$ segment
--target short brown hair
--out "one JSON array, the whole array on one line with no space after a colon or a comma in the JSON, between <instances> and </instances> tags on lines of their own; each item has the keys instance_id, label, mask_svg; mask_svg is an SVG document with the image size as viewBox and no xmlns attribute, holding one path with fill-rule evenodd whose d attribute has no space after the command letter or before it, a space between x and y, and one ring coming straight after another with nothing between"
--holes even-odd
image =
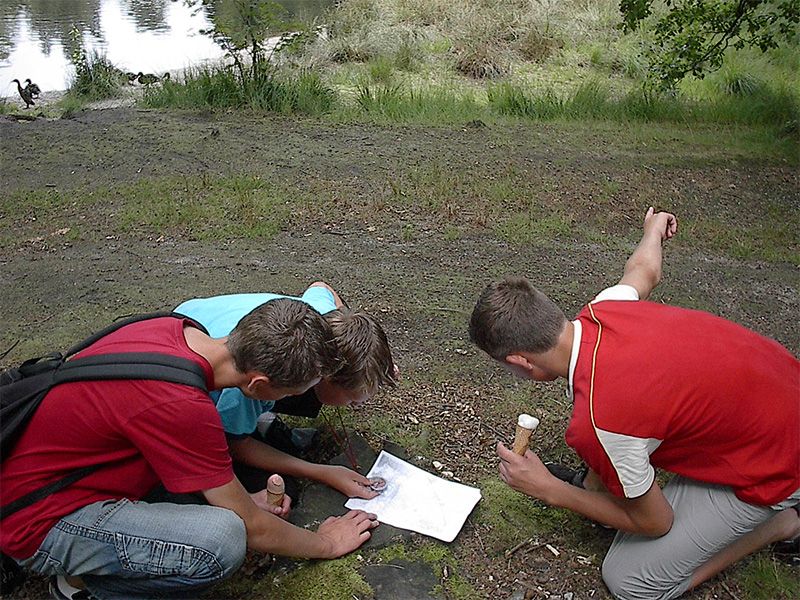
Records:
<instances>
[{"instance_id":1,"label":"short brown hair","mask_svg":"<svg viewBox=\"0 0 800 600\"><path fill-rule=\"evenodd\" d=\"M330 327L320 314L303 301L285 298L278 298L262 304L243 317L229 335L227 345L238 370L242 372L256 371L269 377L273 385L290 388L302 386L319 377L329 376L340 367L336 343Z\"/></svg>"},{"instance_id":2,"label":"short brown hair","mask_svg":"<svg viewBox=\"0 0 800 600\"><path fill-rule=\"evenodd\" d=\"M342 362L340 369L329 379L335 384L349 390L367 389L372 394L384 385L395 386L394 364L387 337L381 326L375 319L365 312L344 307L326 314L325 317L333 332Z\"/></svg>"},{"instance_id":3,"label":"short brown hair","mask_svg":"<svg viewBox=\"0 0 800 600\"><path fill-rule=\"evenodd\" d=\"M506 277L505 279L489 284L480 295L472 314L469 327L470 340L496 360L504 360L506 356L521 351L540 353L554 348L566 323L566 318L562 310L524 277Z\"/></svg>"}]
</instances>

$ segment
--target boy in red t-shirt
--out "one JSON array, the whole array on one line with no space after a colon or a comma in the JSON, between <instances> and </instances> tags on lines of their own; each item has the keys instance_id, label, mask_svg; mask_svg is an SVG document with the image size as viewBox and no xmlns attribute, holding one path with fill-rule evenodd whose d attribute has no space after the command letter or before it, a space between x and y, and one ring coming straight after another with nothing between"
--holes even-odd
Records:
<instances>
[{"instance_id":1,"label":"boy in red t-shirt","mask_svg":"<svg viewBox=\"0 0 800 600\"><path fill-rule=\"evenodd\" d=\"M509 278L489 285L479 298L470 321L470 338L493 358L521 377L541 381L567 378L574 410L565 437L588 466L586 477L569 477L546 465L530 450L520 457L499 443L500 477L513 488L552 505L567 508L619 530L603 564L603 578L614 596L628 598L676 598L741 558L771 543L800 536L800 362L782 346L738 325L706 313L644 302L661 278L662 243L677 232L675 216L649 208L645 218L643 239L627 262L619 284L603 291L571 322L556 305L524 278ZM677 474L662 490L655 480L655 467Z\"/></svg>"},{"instance_id":2,"label":"boy in red t-shirt","mask_svg":"<svg viewBox=\"0 0 800 600\"><path fill-rule=\"evenodd\" d=\"M0 540L1 551L38 573L54 576L50 588L56 598L70 598L79 593L64 578L101 598L144 598L191 594L232 574L241 565L247 547L266 553L315 558L333 558L354 550L370 537L370 529L376 526L375 516L359 511L325 521L315 533L292 525L282 518L289 513L288 495L280 508L270 508L264 491L249 495L234 476L220 417L210 397L194 387L152 380L66 382L53 388L44 399L9 456L3 458L0 482L3 506L78 469L100 464L104 466L77 482L3 519ZM78 356L128 352L156 352L193 360L205 371L208 390L236 387L251 398L268 401L304 392L338 367L333 336L323 317L303 302L282 298L256 308L225 338L210 338L185 319L165 317L130 324L100 339ZM201 492L211 506L144 503L140 501L159 481L172 493Z\"/></svg>"}]
</instances>

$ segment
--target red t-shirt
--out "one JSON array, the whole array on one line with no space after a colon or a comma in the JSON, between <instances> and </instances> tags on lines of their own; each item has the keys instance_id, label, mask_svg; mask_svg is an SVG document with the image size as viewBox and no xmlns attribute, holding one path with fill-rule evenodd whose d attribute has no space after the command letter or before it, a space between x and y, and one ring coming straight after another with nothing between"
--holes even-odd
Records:
<instances>
[{"instance_id":1,"label":"red t-shirt","mask_svg":"<svg viewBox=\"0 0 800 600\"><path fill-rule=\"evenodd\" d=\"M107 465L68 487L4 519L0 531L0 549L12 557L26 558L32 555L58 520L82 507L101 500L126 498L138 501L161 481L170 492L182 493L195 492L224 485L233 479L231 461L219 415L210 397L195 387L158 381L121 381L68 382L52 389L43 400L10 456L3 460L0 476L0 496L4 505L79 468L99 463ZM84 351L80 356L121 352L158 352L191 359L203 367L209 389L214 389L213 372L208 362L189 348L183 334L185 319L159 318L129 325L105 337Z\"/></svg>"},{"instance_id":2,"label":"red t-shirt","mask_svg":"<svg viewBox=\"0 0 800 600\"><path fill-rule=\"evenodd\" d=\"M572 382L574 398L573 414L566 433L566 441L597 472L611 493L623 497L638 497L648 490L654 479L653 466L700 481L732 487L739 499L757 505L773 505L787 498L800 487L800 362L781 345L734 323L703 312L644 302L606 300L595 303L583 309L578 318L583 330Z\"/></svg>"}]
</instances>

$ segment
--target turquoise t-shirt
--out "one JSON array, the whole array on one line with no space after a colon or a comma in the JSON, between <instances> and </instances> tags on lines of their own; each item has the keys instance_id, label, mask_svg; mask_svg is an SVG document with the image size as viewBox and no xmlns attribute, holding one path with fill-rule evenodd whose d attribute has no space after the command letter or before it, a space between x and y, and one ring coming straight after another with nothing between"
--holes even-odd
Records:
<instances>
[{"instance_id":1,"label":"turquoise t-shirt","mask_svg":"<svg viewBox=\"0 0 800 600\"><path fill-rule=\"evenodd\" d=\"M227 336L244 316L260 305L278 298L288 298L304 301L321 314L335 310L336 306L333 294L324 287L316 286L307 289L301 297L296 297L267 293L236 294L188 300L179 305L174 311L193 319L203 325L208 331L210 336L216 338ZM274 402L263 402L246 397L238 388L226 388L211 393L226 432L235 435L248 435L255 430L259 416L273 407Z\"/></svg>"}]
</instances>

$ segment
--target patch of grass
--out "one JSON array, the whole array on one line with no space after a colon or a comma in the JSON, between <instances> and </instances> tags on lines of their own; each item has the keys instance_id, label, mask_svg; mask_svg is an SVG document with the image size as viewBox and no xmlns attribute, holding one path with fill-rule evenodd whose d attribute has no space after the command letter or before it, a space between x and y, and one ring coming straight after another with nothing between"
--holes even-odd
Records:
<instances>
[{"instance_id":1,"label":"patch of grass","mask_svg":"<svg viewBox=\"0 0 800 600\"><path fill-rule=\"evenodd\" d=\"M477 600L481 597L466 579L460 573L461 568L449 547L437 542L429 540L415 546L410 546L403 544L396 544L380 550L369 559L370 564L388 563L393 560L404 560L412 562L421 561L430 564L438 578L444 581L444 590L449 598L456 600ZM448 569L447 578L444 577L444 566ZM440 593L442 586L437 586L436 593Z\"/></svg>"},{"instance_id":2,"label":"patch of grass","mask_svg":"<svg viewBox=\"0 0 800 600\"><path fill-rule=\"evenodd\" d=\"M223 69L201 68L186 72L182 81L168 81L159 86L151 87L145 90L142 102L144 106L154 108L206 108L210 107L221 108L243 106L245 102L244 93L239 85L233 69Z\"/></svg>"},{"instance_id":3,"label":"patch of grass","mask_svg":"<svg viewBox=\"0 0 800 600\"><path fill-rule=\"evenodd\" d=\"M430 451L432 430L428 424L422 423L413 426L407 423L398 423L394 417L380 414L371 414L367 423L359 422L353 426L375 432L380 432L382 437L400 445L411 455L425 455Z\"/></svg>"},{"instance_id":4,"label":"patch of grass","mask_svg":"<svg viewBox=\"0 0 800 600\"><path fill-rule=\"evenodd\" d=\"M446 241L453 242L459 240L463 235L462 230L458 227L452 224L448 223L444 227L442 234Z\"/></svg>"},{"instance_id":5,"label":"patch of grass","mask_svg":"<svg viewBox=\"0 0 800 600\"><path fill-rule=\"evenodd\" d=\"M335 93L322 80L318 72L305 70L296 73L273 70L263 76L242 83L232 68L206 68L187 72L182 81L167 81L146 90L143 99L144 106L156 108L220 108L243 107L286 114L293 113L320 115L331 111L335 101Z\"/></svg>"},{"instance_id":6,"label":"patch of grass","mask_svg":"<svg viewBox=\"0 0 800 600\"><path fill-rule=\"evenodd\" d=\"M773 559L769 554L763 553L756 555L739 569L740 573L739 580L745 592L745 597L754 600L772 600L796 598L800 597L800 582L794 569Z\"/></svg>"},{"instance_id":7,"label":"patch of grass","mask_svg":"<svg viewBox=\"0 0 800 600\"><path fill-rule=\"evenodd\" d=\"M716 252L742 259L753 259L771 262L786 262L794 264L800 263L800 249L796 243L797 237L798 218L795 212L774 205L770 212L774 215L775 219L767 219L749 223L732 223L722 217L706 215L693 219L684 220L684 230L688 243L711 247Z\"/></svg>"},{"instance_id":8,"label":"patch of grass","mask_svg":"<svg viewBox=\"0 0 800 600\"><path fill-rule=\"evenodd\" d=\"M456 55L455 68L459 73L478 80L491 80L499 78L507 74L509 69L501 53L495 44L487 41L464 44L456 47Z\"/></svg>"},{"instance_id":9,"label":"patch of grass","mask_svg":"<svg viewBox=\"0 0 800 600\"><path fill-rule=\"evenodd\" d=\"M103 55L95 53L88 56L82 48L73 58L73 62L76 72L68 90L70 94L86 100L97 100L115 97L119 95L122 85L125 80L123 73L116 67Z\"/></svg>"},{"instance_id":10,"label":"patch of grass","mask_svg":"<svg viewBox=\"0 0 800 600\"><path fill-rule=\"evenodd\" d=\"M476 510L474 519L479 523L487 525L490 529L492 535L484 537L484 541L489 540L493 551L502 552L517 543L531 537L551 535L556 532L565 532L578 525L583 519L568 511L547 506L511 489L497 477L492 477L481 482L480 487L483 497Z\"/></svg>"},{"instance_id":11,"label":"patch of grass","mask_svg":"<svg viewBox=\"0 0 800 600\"><path fill-rule=\"evenodd\" d=\"M298 568L283 576L269 577L256 581L244 578L234 578L214 589L215 597L247 597L280 598L284 600L307 600L311 598L321 598L333 600L350 600L354 597L371 597L372 589L357 571L359 563L354 553L339 559L305 562Z\"/></svg>"},{"instance_id":12,"label":"patch of grass","mask_svg":"<svg viewBox=\"0 0 800 600\"><path fill-rule=\"evenodd\" d=\"M424 57L420 46L416 41L412 39L412 36L406 35L401 41L394 55L394 66L401 71L412 72L417 71Z\"/></svg>"},{"instance_id":13,"label":"patch of grass","mask_svg":"<svg viewBox=\"0 0 800 600\"><path fill-rule=\"evenodd\" d=\"M372 83L387 85L392 82L394 65L392 60L384 56L379 56L369 61L367 67L370 79Z\"/></svg>"},{"instance_id":14,"label":"patch of grass","mask_svg":"<svg viewBox=\"0 0 800 600\"><path fill-rule=\"evenodd\" d=\"M539 243L570 236L573 231L573 220L571 216L563 216L559 214L553 214L537 216L530 213L518 213L511 214L498 224L495 229L503 239L516 244L530 244Z\"/></svg>"},{"instance_id":15,"label":"patch of grass","mask_svg":"<svg viewBox=\"0 0 800 600\"><path fill-rule=\"evenodd\" d=\"M201 239L223 239L231 237L270 238L287 225L290 209L290 201L286 191L257 177L242 175L209 180L204 178L180 179L143 180L133 184L112 189L109 194L113 200L118 200L122 208L119 214L120 227L125 231L138 231L160 232L164 229L180 230L189 235Z\"/></svg>"},{"instance_id":16,"label":"patch of grass","mask_svg":"<svg viewBox=\"0 0 800 600\"><path fill-rule=\"evenodd\" d=\"M450 123L460 123L479 120L487 118L485 110L472 95L459 93L443 88L432 88L422 91L404 88L400 83L390 85L361 85L358 89L355 102L357 110L354 116L368 119L381 123L389 123L393 122L440 125ZM339 116L347 118L346 113Z\"/></svg>"},{"instance_id":17,"label":"patch of grass","mask_svg":"<svg viewBox=\"0 0 800 600\"><path fill-rule=\"evenodd\" d=\"M58 103L58 108L60 111L60 118L65 119L69 119L86 106L87 101L73 94L66 94Z\"/></svg>"}]
</instances>

